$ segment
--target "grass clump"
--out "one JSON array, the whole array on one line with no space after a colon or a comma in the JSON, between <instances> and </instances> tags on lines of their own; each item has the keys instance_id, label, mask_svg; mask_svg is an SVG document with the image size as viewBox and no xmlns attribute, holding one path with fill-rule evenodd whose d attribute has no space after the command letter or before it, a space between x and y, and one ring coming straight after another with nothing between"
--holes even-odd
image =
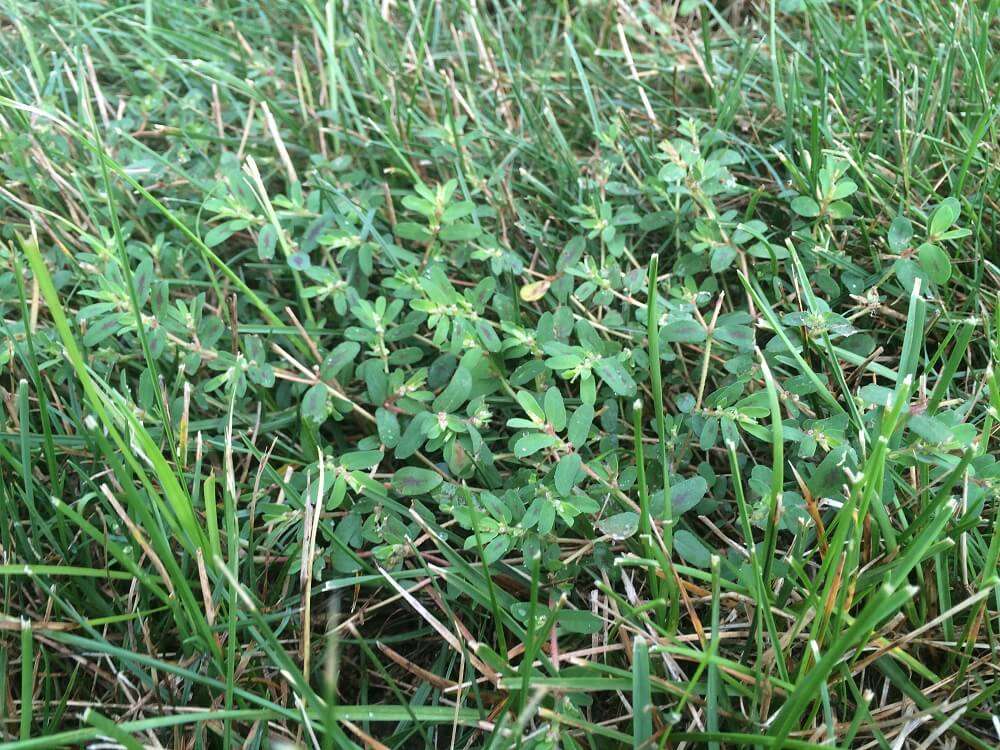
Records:
<instances>
[{"instance_id":1,"label":"grass clump","mask_svg":"<svg viewBox=\"0 0 1000 750\"><path fill-rule=\"evenodd\" d=\"M997 2L488 3L393 2L7 3L0 18L0 312L3 409L0 413L0 733L5 749L93 744L205 747L996 747L1000 734L997 640L1000 625L997 328Z\"/></svg>"}]
</instances>

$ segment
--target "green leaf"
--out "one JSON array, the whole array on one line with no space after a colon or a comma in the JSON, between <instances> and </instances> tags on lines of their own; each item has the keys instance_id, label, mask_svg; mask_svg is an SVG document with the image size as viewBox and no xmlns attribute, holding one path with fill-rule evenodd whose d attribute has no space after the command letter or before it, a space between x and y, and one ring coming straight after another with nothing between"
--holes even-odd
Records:
<instances>
[{"instance_id":1,"label":"green leaf","mask_svg":"<svg viewBox=\"0 0 1000 750\"><path fill-rule=\"evenodd\" d=\"M325 379L331 380L336 378L342 369L348 364L354 361L360 351L360 344L353 341L345 341L332 350L324 359L321 368L321 376Z\"/></svg>"},{"instance_id":2,"label":"green leaf","mask_svg":"<svg viewBox=\"0 0 1000 750\"><path fill-rule=\"evenodd\" d=\"M545 413L533 395L527 391L519 391L516 395L517 401L532 420L540 424L546 421Z\"/></svg>"},{"instance_id":3,"label":"green leaf","mask_svg":"<svg viewBox=\"0 0 1000 750\"><path fill-rule=\"evenodd\" d=\"M93 347L119 332L121 328L121 315L111 315L93 322L88 328L83 337L83 344L87 347Z\"/></svg>"},{"instance_id":4,"label":"green leaf","mask_svg":"<svg viewBox=\"0 0 1000 750\"><path fill-rule=\"evenodd\" d=\"M273 367L269 364L265 363L261 364L255 363L251 363L247 371L248 380L256 384L268 388L273 387L275 380L275 372Z\"/></svg>"},{"instance_id":5,"label":"green leaf","mask_svg":"<svg viewBox=\"0 0 1000 750\"><path fill-rule=\"evenodd\" d=\"M730 267L737 256L736 250L732 247L728 245L724 245L715 248L712 252L711 257L710 266L712 273L720 273Z\"/></svg>"},{"instance_id":6,"label":"green leaf","mask_svg":"<svg viewBox=\"0 0 1000 750\"><path fill-rule=\"evenodd\" d=\"M586 240L583 236L577 235L570 239L564 247L557 260L556 268L559 272L563 272L568 268L575 265L580 259L586 247Z\"/></svg>"},{"instance_id":7,"label":"green leaf","mask_svg":"<svg viewBox=\"0 0 1000 750\"><path fill-rule=\"evenodd\" d=\"M317 383L309 388L304 395L301 404L302 416L306 419L314 424L318 425L323 423L329 415L330 408L328 387L321 383Z\"/></svg>"},{"instance_id":8,"label":"green leaf","mask_svg":"<svg viewBox=\"0 0 1000 750\"><path fill-rule=\"evenodd\" d=\"M928 230L929 234L933 239L952 226L959 217L961 212L961 207L959 201L953 197L949 197L942 202L935 210L931 217Z\"/></svg>"},{"instance_id":9,"label":"green leaf","mask_svg":"<svg viewBox=\"0 0 1000 750\"><path fill-rule=\"evenodd\" d=\"M591 404L585 403L576 409L569 421L568 428L567 437L570 443L578 450L586 443L595 413L594 408Z\"/></svg>"},{"instance_id":10,"label":"green leaf","mask_svg":"<svg viewBox=\"0 0 1000 750\"><path fill-rule=\"evenodd\" d=\"M972 235L972 230L967 228L957 228L946 231L939 235L935 238L939 241L958 239Z\"/></svg>"},{"instance_id":11,"label":"green leaf","mask_svg":"<svg viewBox=\"0 0 1000 750\"><path fill-rule=\"evenodd\" d=\"M917 279L922 279L924 289L929 280L920 266L914 261L909 258L903 258L894 262L893 271L901 285L907 294L911 293Z\"/></svg>"},{"instance_id":12,"label":"green leaf","mask_svg":"<svg viewBox=\"0 0 1000 750\"><path fill-rule=\"evenodd\" d=\"M405 467L395 472L392 478L392 487L399 494L405 497L415 496L429 493L443 483L443 477L438 473L428 469L416 467Z\"/></svg>"},{"instance_id":13,"label":"green leaf","mask_svg":"<svg viewBox=\"0 0 1000 750\"><path fill-rule=\"evenodd\" d=\"M612 390L619 396L633 396L636 392L636 384L618 357L607 357L597 361L594 365L593 369Z\"/></svg>"},{"instance_id":14,"label":"green leaf","mask_svg":"<svg viewBox=\"0 0 1000 750\"><path fill-rule=\"evenodd\" d=\"M399 238L419 242L427 242L433 237L425 226L412 222L402 222L396 225L395 230L396 234Z\"/></svg>"},{"instance_id":15,"label":"green leaf","mask_svg":"<svg viewBox=\"0 0 1000 750\"><path fill-rule=\"evenodd\" d=\"M484 347L491 353L495 353L500 351L502 343L494 327L486 319L478 318L475 323L475 328Z\"/></svg>"},{"instance_id":16,"label":"green leaf","mask_svg":"<svg viewBox=\"0 0 1000 750\"><path fill-rule=\"evenodd\" d=\"M445 210L442 216L442 221L449 224L466 217L472 214L475 209L475 204L470 201L461 201L450 206Z\"/></svg>"},{"instance_id":17,"label":"green leaf","mask_svg":"<svg viewBox=\"0 0 1000 750\"><path fill-rule=\"evenodd\" d=\"M850 180L841 180L836 185L831 196L832 199L837 200L841 200L848 197L856 192L859 186L854 182Z\"/></svg>"},{"instance_id":18,"label":"green leaf","mask_svg":"<svg viewBox=\"0 0 1000 750\"><path fill-rule=\"evenodd\" d=\"M713 335L714 339L720 341L730 344L740 351L749 352L753 350L754 344L754 335L753 331L749 326L743 325L723 325L716 328Z\"/></svg>"},{"instance_id":19,"label":"green leaf","mask_svg":"<svg viewBox=\"0 0 1000 750\"><path fill-rule=\"evenodd\" d=\"M389 448L393 448L398 444L401 433L397 415L387 409L379 407L376 411L376 421L379 437L384 445Z\"/></svg>"},{"instance_id":20,"label":"green leaf","mask_svg":"<svg viewBox=\"0 0 1000 750\"><path fill-rule=\"evenodd\" d=\"M430 412L419 412L408 424L394 451L396 458L404 459L412 455L419 449L427 435L427 430L435 418Z\"/></svg>"},{"instance_id":21,"label":"green leaf","mask_svg":"<svg viewBox=\"0 0 1000 750\"><path fill-rule=\"evenodd\" d=\"M433 405L433 410L437 412L453 412L466 402L471 392L472 386L472 376L466 368L458 367L453 374L452 378L447 387L436 398Z\"/></svg>"},{"instance_id":22,"label":"green leaf","mask_svg":"<svg viewBox=\"0 0 1000 750\"><path fill-rule=\"evenodd\" d=\"M404 207L431 220L435 215L436 211L434 204L427 200L411 194L403 196L400 201Z\"/></svg>"},{"instance_id":23,"label":"green leaf","mask_svg":"<svg viewBox=\"0 0 1000 750\"><path fill-rule=\"evenodd\" d=\"M440 231L440 236L443 240L450 241L467 241L475 239L481 234L481 230L477 225L469 223L458 223L445 227Z\"/></svg>"},{"instance_id":24,"label":"green leaf","mask_svg":"<svg viewBox=\"0 0 1000 750\"><path fill-rule=\"evenodd\" d=\"M275 227L271 224L267 224L260 231L257 239L258 257L262 260L270 260L274 257L278 236Z\"/></svg>"},{"instance_id":25,"label":"green leaf","mask_svg":"<svg viewBox=\"0 0 1000 750\"><path fill-rule=\"evenodd\" d=\"M562 457L557 464L554 474L554 483L557 490L562 496L568 496L575 485L578 478L581 474L582 458L576 453L571 453Z\"/></svg>"},{"instance_id":26,"label":"green leaf","mask_svg":"<svg viewBox=\"0 0 1000 750\"><path fill-rule=\"evenodd\" d=\"M866 404L885 407L889 406L892 402L893 394L893 390L886 387L875 384L868 384L859 389L858 394Z\"/></svg>"},{"instance_id":27,"label":"green leaf","mask_svg":"<svg viewBox=\"0 0 1000 750\"><path fill-rule=\"evenodd\" d=\"M356 451L344 454L340 459L340 463L343 468L352 471L362 471L369 470L377 466L381 462L383 455L381 451L375 450L368 451Z\"/></svg>"},{"instance_id":28,"label":"green leaf","mask_svg":"<svg viewBox=\"0 0 1000 750\"><path fill-rule=\"evenodd\" d=\"M675 550L682 559L695 567L708 568L711 561L711 551L691 532L682 529L675 532L673 538Z\"/></svg>"},{"instance_id":29,"label":"green leaf","mask_svg":"<svg viewBox=\"0 0 1000 750\"><path fill-rule=\"evenodd\" d=\"M550 280L542 280L529 283L521 287L519 294L522 300L526 302L532 302L537 301L543 298L551 285Z\"/></svg>"},{"instance_id":30,"label":"green leaf","mask_svg":"<svg viewBox=\"0 0 1000 750\"><path fill-rule=\"evenodd\" d=\"M934 244L924 243L918 250L918 257L921 268L931 281L938 284L943 284L950 279L952 271L950 259L943 249Z\"/></svg>"},{"instance_id":31,"label":"green leaf","mask_svg":"<svg viewBox=\"0 0 1000 750\"><path fill-rule=\"evenodd\" d=\"M152 259L147 257L140 262L135 271L133 278L137 299L140 305L144 305L148 299L151 292L153 283L156 277Z\"/></svg>"},{"instance_id":32,"label":"green leaf","mask_svg":"<svg viewBox=\"0 0 1000 750\"><path fill-rule=\"evenodd\" d=\"M510 549L511 543L511 537L507 535L498 535L488 543L484 549L484 556L486 564L491 564L501 559L506 552Z\"/></svg>"},{"instance_id":33,"label":"green leaf","mask_svg":"<svg viewBox=\"0 0 1000 750\"><path fill-rule=\"evenodd\" d=\"M234 220L222 223L213 227L205 234L204 239L205 244L210 248L220 244L237 232L245 228L248 223L244 220Z\"/></svg>"},{"instance_id":34,"label":"green leaf","mask_svg":"<svg viewBox=\"0 0 1000 750\"><path fill-rule=\"evenodd\" d=\"M514 453L517 458L526 458L541 450L555 445L559 442L557 438L546 433L538 432L525 434L517 440L514 446Z\"/></svg>"},{"instance_id":35,"label":"green leaf","mask_svg":"<svg viewBox=\"0 0 1000 750\"><path fill-rule=\"evenodd\" d=\"M311 267L311 261L309 256L307 253L299 251L290 255L287 260L288 266L297 271L304 271Z\"/></svg>"},{"instance_id":36,"label":"green leaf","mask_svg":"<svg viewBox=\"0 0 1000 750\"><path fill-rule=\"evenodd\" d=\"M674 517L678 516L695 507L704 497L708 489L708 484L702 476L694 476L671 485L670 490L672 508Z\"/></svg>"},{"instance_id":37,"label":"green leaf","mask_svg":"<svg viewBox=\"0 0 1000 750\"><path fill-rule=\"evenodd\" d=\"M557 616L556 622L560 630L569 633L588 635L600 632L604 625L604 620L590 612L583 610L561 610Z\"/></svg>"},{"instance_id":38,"label":"green leaf","mask_svg":"<svg viewBox=\"0 0 1000 750\"><path fill-rule=\"evenodd\" d=\"M626 511L600 520L597 525L600 531L616 540L623 540L628 538L635 534L638 529L639 517L637 513L630 511Z\"/></svg>"},{"instance_id":39,"label":"green leaf","mask_svg":"<svg viewBox=\"0 0 1000 750\"><path fill-rule=\"evenodd\" d=\"M908 423L910 429L926 441L932 443L946 443L951 441L954 436L951 430L941 421L931 416L924 414L912 415Z\"/></svg>"},{"instance_id":40,"label":"green leaf","mask_svg":"<svg viewBox=\"0 0 1000 750\"><path fill-rule=\"evenodd\" d=\"M562 396L558 388L552 386L546 392L544 398L544 409L547 421L558 433L565 429L567 421L567 414Z\"/></svg>"},{"instance_id":41,"label":"green leaf","mask_svg":"<svg viewBox=\"0 0 1000 750\"><path fill-rule=\"evenodd\" d=\"M688 320L676 320L669 323L662 328L660 336L661 341L671 343L699 343L705 341L707 337L705 329L701 324L694 320L686 319Z\"/></svg>"},{"instance_id":42,"label":"green leaf","mask_svg":"<svg viewBox=\"0 0 1000 750\"><path fill-rule=\"evenodd\" d=\"M717 439L720 426L720 422L719 418L710 418L705 423L701 431L699 438L699 447L704 451L709 451L714 447Z\"/></svg>"},{"instance_id":43,"label":"green leaf","mask_svg":"<svg viewBox=\"0 0 1000 750\"><path fill-rule=\"evenodd\" d=\"M799 196L792 200L791 205L792 210L798 215L809 218L819 216L820 212L820 208L815 200L807 196Z\"/></svg>"},{"instance_id":44,"label":"green leaf","mask_svg":"<svg viewBox=\"0 0 1000 750\"><path fill-rule=\"evenodd\" d=\"M814 497L837 497L841 495L844 484L848 481L846 470L857 472L857 462L853 452L846 444L830 451L815 469L807 482L807 486Z\"/></svg>"},{"instance_id":45,"label":"green leaf","mask_svg":"<svg viewBox=\"0 0 1000 750\"><path fill-rule=\"evenodd\" d=\"M890 250L894 253L899 254L908 247L913 236L913 228L911 222L905 217L901 215L897 215L890 225L888 235L888 243Z\"/></svg>"},{"instance_id":46,"label":"green leaf","mask_svg":"<svg viewBox=\"0 0 1000 750\"><path fill-rule=\"evenodd\" d=\"M851 205L844 201L835 201L828 206L828 212L830 216L836 219L844 219L850 217L853 213L853 209Z\"/></svg>"}]
</instances>

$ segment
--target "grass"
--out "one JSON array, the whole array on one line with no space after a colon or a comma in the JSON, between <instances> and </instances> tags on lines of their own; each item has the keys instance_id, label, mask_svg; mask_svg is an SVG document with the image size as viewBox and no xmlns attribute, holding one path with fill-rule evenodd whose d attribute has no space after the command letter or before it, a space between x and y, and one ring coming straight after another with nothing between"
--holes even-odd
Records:
<instances>
[{"instance_id":1,"label":"grass","mask_svg":"<svg viewBox=\"0 0 1000 750\"><path fill-rule=\"evenodd\" d=\"M1000 742L1000 466L997 462L998 374L998 2L739 0L711 3L322 2L318 0L105 3L0 0L0 588L0 747L416 747L995 748Z\"/></svg>"}]
</instances>

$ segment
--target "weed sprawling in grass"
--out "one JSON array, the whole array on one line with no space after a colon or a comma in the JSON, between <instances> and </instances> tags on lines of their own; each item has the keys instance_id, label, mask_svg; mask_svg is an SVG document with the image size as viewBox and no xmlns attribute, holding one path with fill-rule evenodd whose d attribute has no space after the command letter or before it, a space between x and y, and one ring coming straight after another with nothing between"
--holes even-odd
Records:
<instances>
[{"instance_id":1,"label":"weed sprawling in grass","mask_svg":"<svg viewBox=\"0 0 1000 750\"><path fill-rule=\"evenodd\" d=\"M998 335L998 2L764 0L708 3L330 2L314 0L106 3L0 0L0 587L0 748L109 743L126 747L420 747L995 748L1000 742L1000 507Z\"/></svg>"}]
</instances>

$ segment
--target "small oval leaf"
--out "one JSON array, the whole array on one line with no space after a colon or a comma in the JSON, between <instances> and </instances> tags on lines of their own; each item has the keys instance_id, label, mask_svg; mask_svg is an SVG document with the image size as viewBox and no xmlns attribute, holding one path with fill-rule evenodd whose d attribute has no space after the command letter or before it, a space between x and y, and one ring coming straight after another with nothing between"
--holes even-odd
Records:
<instances>
[{"instance_id":1,"label":"small oval leaf","mask_svg":"<svg viewBox=\"0 0 1000 750\"><path fill-rule=\"evenodd\" d=\"M443 481L443 476L431 470L417 467L405 467L395 472L392 479L392 487L399 494L406 497L427 494L439 486Z\"/></svg>"}]
</instances>

